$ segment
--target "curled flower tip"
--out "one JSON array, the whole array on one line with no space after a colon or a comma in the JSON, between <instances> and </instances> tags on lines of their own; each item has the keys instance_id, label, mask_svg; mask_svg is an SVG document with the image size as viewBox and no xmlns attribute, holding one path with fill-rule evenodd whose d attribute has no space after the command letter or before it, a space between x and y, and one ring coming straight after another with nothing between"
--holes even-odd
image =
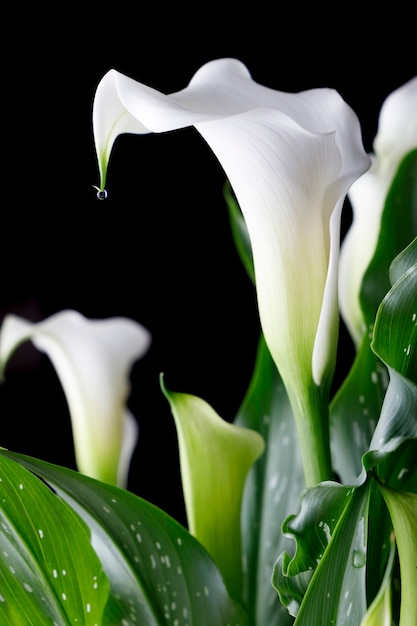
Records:
<instances>
[{"instance_id":1,"label":"curled flower tip","mask_svg":"<svg viewBox=\"0 0 417 626\"><path fill-rule=\"evenodd\" d=\"M96 191L97 198L100 200L104 200L107 198L108 194L108 192L104 189L100 189L98 186L94 185L93 186L93 187Z\"/></svg>"}]
</instances>

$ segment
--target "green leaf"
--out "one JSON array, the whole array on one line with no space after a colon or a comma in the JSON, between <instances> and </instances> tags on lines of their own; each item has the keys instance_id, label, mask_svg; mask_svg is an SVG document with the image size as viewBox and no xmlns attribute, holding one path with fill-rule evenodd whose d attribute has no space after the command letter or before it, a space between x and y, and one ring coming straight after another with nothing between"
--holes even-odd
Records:
<instances>
[{"instance_id":1,"label":"green leaf","mask_svg":"<svg viewBox=\"0 0 417 626\"><path fill-rule=\"evenodd\" d=\"M401 374L417 384L417 237L396 260L393 265L392 274L397 280L384 298L379 308L376 316L372 348L384 362Z\"/></svg>"},{"instance_id":2,"label":"green leaf","mask_svg":"<svg viewBox=\"0 0 417 626\"><path fill-rule=\"evenodd\" d=\"M0 459L0 492L1 510L0 548L2 555L0 562L0 622L5 625L30 624L37 625L44 624L93 625L102 623L102 618L109 591L109 585L99 560L91 545L89 529L80 518L63 500L55 495L45 484L26 469L1 454Z\"/></svg>"},{"instance_id":3,"label":"green leaf","mask_svg":"<svg viewBox=\"0 0 417 626\"><path fill-rule=\"evenodd\" d=\"M361 622L360 626L389 626L393 623L392 616L392 597L391 590L394 559L396 551L395 547L395 543L391 538L390 554L382 583L378 593L368 609L366 614Z\"/></svg>"},{"instance_id":4,"label":"green leaf","mask_svg":"<svg viewBox=\"0 0 417 626\"><path fill-rule=\"evenodd\" d=\"M349 374L335 395L330 406L330 423L332 458L334 468L344 484L352 484L362 472L362 457L368 450L379 417L385 394L389 381L388 371L385 365L371 349L369 337L365 334Z\"/></svg>"},{"instance_id":5,"label":"green leaf","mask_svg":"<svg viewBox=\"0 0 417 626\"><path fill-rule=\"evenodd\" d=\"M231 188L229 181L226 181L223 190L224 198L225 198L228 209L232 235L237 251L245 269L250 279L255 283L253 260L252 250L247 227L240 208Z\"/></svg>"},{"instance_id":6,"label":"green leaf","mask_svg":"<svg viewBox=\"0 0 417 626\"><path fill-rule=\"evenodd\" d=\"M417 535L416 531L417 519L417 494L395 491L381 485L380 488L389 510L393 525L399 554L401 577L401 601L400 626L412 626L416 624L417 608Z\"/></svg>"},{"instance_id":7,"label":"green leaf","mask_svg":"<svg viewBox=\"0 0 417 626\"><path fill-rule=\"evenodd\" d=\"M391 457L390 453L394 451L407 440L411 440L407 445L409 450L414 447L413 440L417 438L417 372L416 365L417 323L416 319L417 309L417 264L412 264L417 252L417 238L397 258L392 266L392 276L398 278L379 306L375 324L372 346L374 351L387 365L390 377L390 381L385 395L380 417L370 445L370 451L363 457L364 466L368 471L372 468L376 470L380 479L394 488L404 490L404 478L407 482L408 488L415 492L414 481L414 471L416 467L415 458L398 461L398 453ZM396 483L392 476L399 476ZM399 462L403 467L398 467Z\"/></svg>"},{"instance_id":8,"label":"green leaf","mask_svg":"<svg viewBox=\"0 0 417 626\"><path fill-rule=\"evenodd\" d=\"M360 299L366 323L372 327L375 319L375 315L380 303L391 286L389 276L389 268L392 261L417 235L417 149L410 152L402 161L386 198L381 220L380 232L376 249L374 256L365 273L362 283Z\"/></svg>"},{"instance_id":9,"label":"green leaf","mask_svg":"<svg viewBox=\"0 0 417 626\"><path fill-rule=\"evenodd\" d=\"M391 285L393 285L405 275L417 262L417 236L410 244L395 257L391 264L389 271Z\"/></svg>"},{"instance_id":10,"label":"green leaf","mask_svg":"<svg viewBox=\"0 0 417 626\"><path fill-rule=\"evenodd\" d=\"M293 542L282 534L280 526L289 514L299 510L301 493L305 487L304 476L294 419L285 389L262 336L261 335L254 373L247 394L235 420L237 424L256 430L262 435L266 443L266 450L250 471L245 489L242 510L243 549L245 566L245 597L251 616L251 622L257 626L288 626L293 620L271 584L272 573L277 556L284 550L289 551L293 548Z\"/></svg>"},{"instance_id":11,"label":"green leaf","mask_svg":"<svg viewBox=\"0 0 417 626\"><path fill-rule=\"evenodd\" d=\"M36 506L44 516L46 507L52 512L59 511L60 503L71 508L84 522L79 521L85 536L85 524L90 528L93 548L101 562L110 585L110 597L102 620L95 621L102 626L113 626L117 624L140 624L144 626L160 626L186 622L191 626L212 626L216 624L231 624L248 625L246 614L242 608L229 598L223 581L211 557L186 529L158 508L125 490L89 478L75 472L15 453L1 451L1 460L11 459L34 473L32 480L39 483L48 494L50 499L36 498ZM48 587L54 582L53 568L42 586L42 595L49 594ZM51 537L56 542L65 531L62 521ZM26 559L26 543L19 544L19 559ZM67 550L74 550L82 534L78 533ZM16 519L17 527L23 522L19 513ZM31 504L26 516L31 515L35 505ZM42 481L46 482L52 489L47 488ZM71 619L70 624L78 623Z\"/></svg>"},{"instance_id":12,"label":"green leaf","mask_svg":"<svg viewBox=\"0 0 417 626\"><path fill-rule=\"evenodd\" d=\"M381 229L375 254L364 277L361 294L361 301L367 323L370 329L370 335L365 334L350 372L333 399L330 408L331 447L334 467L343 482L349 484L358 477L362 469L361 457L367 452L375 426L378 422L389 379L386 364L414 380L417 375L416 340L417 329L416 312L417 285L415 271L411 266L416 263L415 250L415 241L403 251L417 231L417 150L407 155L400 166L387 197L381 221ZM396 280L401 279L395 287L391 288L390 280ZM406 384L403 393L410 396Z\"/></svg>"},{"instance_id":13,"label":"green leaf","mask_svg":"<svg viewBox=\"0 0 417 626\"><path fill-rule=\"evenodd\" d=\"M330 624L337 626L344 624L358 624L366 610L366 558L369 487L368 482L356 488L341 485L337 483L327 482L307 490L304 494L300 513L287 519L283 527L284 532L295 538L297 546L295 555L292 559L285 553L280 556L274 571L273 583L279 593L282 600L296 616L295 626L311 626L313 615L315 624Z\"/></svg>"}]
</instances>

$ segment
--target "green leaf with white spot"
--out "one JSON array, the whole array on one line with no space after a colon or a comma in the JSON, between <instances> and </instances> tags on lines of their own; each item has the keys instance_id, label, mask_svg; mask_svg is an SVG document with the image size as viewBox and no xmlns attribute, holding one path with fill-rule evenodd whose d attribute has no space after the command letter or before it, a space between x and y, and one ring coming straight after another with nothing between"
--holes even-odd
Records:
<instances>
[{"instance_id":1,"label":"green leaf with white spot","mask_svg":"<svg viewBox=\"0 0 417 626\"><path fill-rule=\"evenodd\" d=\"M82 520L63 499L58 497L43 482L22 466L1 453L0 458L0 611L0 624L14 626L22 624L36 626L49 624L91 626L102 623L103 614L109 591L109 585L101 564L90 542L90 531Z\"/></svg>"},{"instance_id":2,"label":"green leaf with white spot","mask_svg":"<svg viewBox=\"0 0 417 626\"><path fill-rule=\"evenodd\" d=\"M46 502L39 495L36 506L43 510L46 505L51 512L58 509L61 503L77 519L85 534L85 527L90 528L92 549L108 580L110 593L102 619L95 622L103 626L125 625L161 626L186 623L190 626L211 626L221 624L248 626L248 618L242 607L229 597L223 580L214 562L205 550L184 527L158 508L127 491L92 479L73 471L16 453L1 450L0 459L14 464L28 475L46 490L50 499ZM52 535L57 542L64 531L61 524ZM48 592L49 585L53 584L53 572L41 587ZM26 544L21 541L19 549L20 558L25 560ZM79 536L78 532L67 550L75 549ZM16 524L20 525L22 517L18 514ZM28 520L34 505L28 508ZM34 624L45 624L36 620ZM71 620L68 624L78 623Z\"/></svg>"}]
</instances>

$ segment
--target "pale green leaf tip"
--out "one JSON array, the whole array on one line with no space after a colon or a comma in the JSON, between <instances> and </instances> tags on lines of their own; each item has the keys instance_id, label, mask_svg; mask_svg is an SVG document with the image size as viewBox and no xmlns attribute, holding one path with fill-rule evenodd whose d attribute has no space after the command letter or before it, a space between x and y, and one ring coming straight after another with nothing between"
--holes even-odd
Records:
<instances>
[{"instance_id":1,"label":"pale green leaf tip","mask_svg":"<svg viewBox=\"0 0 417 626\"><path fill-rule=\"evenodd\" d=\"M161 372L159 377L160 385L162 391L166 398L169 400L169 395L170 395L165 385L164 380L164 374L165 373Z\"/></svg>"}]
</instances>

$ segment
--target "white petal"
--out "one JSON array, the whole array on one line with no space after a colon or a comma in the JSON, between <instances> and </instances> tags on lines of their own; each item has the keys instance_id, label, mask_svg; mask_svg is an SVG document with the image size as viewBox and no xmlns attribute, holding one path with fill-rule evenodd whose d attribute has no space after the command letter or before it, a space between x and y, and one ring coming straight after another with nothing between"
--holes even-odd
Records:
<instances>
[{"instance_id":1,"label":"white petal","mask_svg":"<svg viewBox=\"0 0 417 626\"><path fill-rule=\"evenodd\" d=\"M226 119L222 122L199 124L198 129L207 140L222 164L235 192L249 231L254 259L257 293L262 326L269 348L282 374L286 378L284 370L292 369L292 378L299 378L300 360L306 364L306 376L311 376L313 365L313 345L317 351L314 361L314 380L319 385L326 370L336 343L338 310L337 305L337 265L338 261L341 205L353 175L352 171L345 172L342 155L337 146L335 134L314 134L305 130L287 116L278 111L257 109L252 112ZM321 314L320 337L316 340Z\"/></svg>"},{"instance_id":2,"label":"white petal","mask_svg":"<svg viewBox=\"0 0 417 626\"><path fill-rule=\"evenodd\" d=\"M375 154L384 166L396 169L402 157L417 146L417 75L389 95L384 102L380 111L377 134L374 143ZM385 159L390 162L385 165Z\"/></svg>"},{"instance_id":3,"label":"white petal","mask_svg":"<svg viewBox=\"0 0 417 626\"><path fill-rule=\"evenodd\" d=\"M335 90L315 89L293 94L276 91L253 81L246 67L236 59L218 59L201 67L185 89L168 95L162 94L116 72L112 78L114 91L109 102L120 100L122 107L111 123L94 130L102 145L108 136L107 149L121 127L126 132L162 132L194 125L214 151L231 183L245 218L254 255L256 283L262 327L270 349L279 367L289 368L293 379L297 379L296 364L302 362L312 376L313 347L319 326L322 345L316 343L314 363L315 381L319 383L332 356L328 352L336 342L326 336L321 316L329 323L338 316L335 272L337 267L339 215L330 226L333 212L340 213L340 205L350 186L369 166L370 162L363 149L358 118ZM95 105L100 109L108 106L101 96ZM117 127L124 107L127 114L121 126ZM102 159L101 170L105 177L106 161Z\"/></svg>"},{"instance_id":4,"label":"white petal","mask_svg":"<svg viewBox=\"0 0 417 626\"><path fill-rule=\"evenodd\" d=\"M165 95L114 70L107 73L97 87L93 110L93 126L97 153L104 187L106 168L112 145L120 133L133 133L164 132L247 112L257 108L275 108L288 115L304 128L312 132L322 133L338 131L336 141L346 155L346 170L356 171L359 157L360 135L357 131L351 132L357 121L353 112L333 89L313 89L296 94L282 92L268 88L253 81L246 67L237 59L219 59L206 64L198 70L186 88L169 95ZM347 166L347 159L351 159L350 167Z\"/></svg>"}]
</instances>

